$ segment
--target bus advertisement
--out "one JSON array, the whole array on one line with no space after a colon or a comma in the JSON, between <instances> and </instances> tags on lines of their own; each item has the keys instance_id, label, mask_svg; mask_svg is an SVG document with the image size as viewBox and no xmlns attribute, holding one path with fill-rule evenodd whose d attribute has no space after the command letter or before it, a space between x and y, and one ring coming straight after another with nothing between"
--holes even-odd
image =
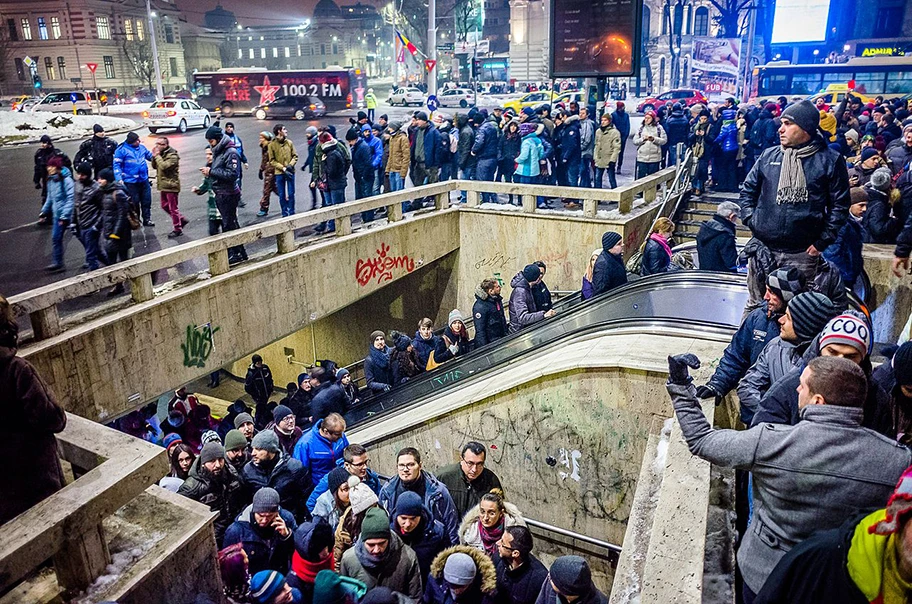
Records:
<instances>
[{"instance_id":1,"label":"bus advertisement","mask_svg":"<svg viewBox=\"0 0 912 604\"><path fill-rule=\"evenodd\" d=\"M216 72L199 72L193 75L193 90L200 105L211 111L217 111L226 117L242 113L250 113L254 107L271 102L282 96L309 96L319 98L330 112L365 107L364 96L367 90L366 75L362 70L271 70L253 68L249 69L223 69Z\"/></svg>"}]
</instances>

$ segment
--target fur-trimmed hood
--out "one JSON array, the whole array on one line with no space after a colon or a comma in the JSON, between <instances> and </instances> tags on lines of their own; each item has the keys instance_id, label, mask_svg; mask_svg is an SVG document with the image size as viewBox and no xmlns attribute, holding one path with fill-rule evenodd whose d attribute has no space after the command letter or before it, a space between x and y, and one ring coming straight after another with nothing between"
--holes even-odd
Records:
<instances>
[{"instance_id":1,"label":"fur-trimmed hood","mask_svg":"<svg viewBox=\"0 0 912 604\"><path fill-rule=\"evenodd\" d=\"M476 549L463 545L458 545L447 548L435 557L431 565L430 575L442 582L443 571L447 560L450 555L456 553L464 553L470 556L475 563L478 572L476 576L481 578L480 588L483 593L488 594L493 594L496 590L496 570L493 561L484 553Z\"/></svg>"},{"instance_id":2,"label":"fur-trimmed hood","mask_svg":"<svg viewBox=\"0 0 912 604\"><path fill-rule=\"evenodd\" d=\"M475 542L480 542L477 524L480 517L480 504L477 504L467 512L463 519L458 532L461 543L475 547ZM504 514L505 518L504 523L505 528L516 525L527 526L524 518L518 507L509 502L504 501Z\"/></svg>"}]
</instances>

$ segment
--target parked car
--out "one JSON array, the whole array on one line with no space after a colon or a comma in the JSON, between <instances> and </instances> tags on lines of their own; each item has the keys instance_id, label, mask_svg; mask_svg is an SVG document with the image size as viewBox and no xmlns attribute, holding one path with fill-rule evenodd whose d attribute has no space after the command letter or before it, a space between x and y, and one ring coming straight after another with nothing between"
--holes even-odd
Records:
<instances>
[{"instance_id":1,"label":"parked car","mask_svg":"<svg viewBox=\"0 0 912 604\"><path fill-rule=\"evenodd\" d=\"M388 99L388 103L393 106L397 105L408 106L413 104L417 106L422 106L425 102L425 95L420 89L412 87L405 88L398 88L395 92L391 93Z\"/></svg>"},{"instance_id":2,"label":"parked car","mask_svg":"<svg viewBox=\"0 0 912 604\"><path fill-rule=\"evenodd\" d=\"M655 97L651 97L646 99L637 106L637 112L644 112L648 110L654 110L667 104L681 103L682 105L689 106L699 103L706 105L709 101L702 91L691 89L675 89L663 93Z\"/></svg>"},{"instance_id":3,"label":"parked car","mask_svg":"<svg viewBox=\"0 0 912 604\"><path fill-rule=\"evenodd\" d=\"M31 106L41 101L42 97L38 96L21 95L10 98L9 106L11 111L23 111L23 107L27 104Z\"/></svg>"},{"instance_id":4,"label":"parked car","mask_svg":"<svg viewBox=\"0 0 912 604\"><path fill-rule=\"evenodd\" d=\"M143 124L153 134L162 129L172 128L181 133L186 132L189 127L196 126L206 128L210 125L211 119L208 111L198 105L195 101L182 99L164 99L155 102L147 109L142 112Z\"/></svg>"},{"instance_id":5,"label":"parked car","mask_svg":"<svg viewBox=\"0 0 912 604\"><path fill-rule=\"evenodd\" d=\"M76 115L86 115L92 113L92 102L98 102L98 91L65 91L50 93L38 102L31 106L30 111L35 112L51 112L72 113L75 108Z\"/></svg>"},{"instance_id":6,"label":"parked car","mask_svg":"<svg viewBox=\"0 0 912 604\"><path fill-rule=\"evenodd\" d=\"M155 91L143 90L136 90L127 102L133 104L139 103L142 104L151 103L155 102L157 97Z\"/></svg>"},{"instance_id":7,"label":"parked car","mask_svg":"<svg viewBox=\"0 0 912 604\"><path fill-rule=\"evenodd\" d=\"M504 109L511 109L518 115L525 107L535 107L546 103L550 104L552 99L558 96L552 91L545 90L527 93L516 99L503 103Z\"/></svg>"},{"instance_id":8,"label":"parked car","mask_svg":"<svg viewBox=\"0 0 912 604\"><path fill-rule=\"evenodd\" d=\"M269 118L291 118L299 120L312 120L326 115L326 105L317 96L293 96L289 95L277 97L274 101L254 107L252 113L257 119L262 120Z\"/></svg>"},{"instance_id":9,"label":"parked car","mask_svg":"<svg viewBox=\"0 0 912 604\"><path fill-rule=\"evenodd\" d=\"M586 94L581 91L567 91L553 98L552 105L556 105L563 102L568 109L571 102L576 102L581 107L586 107Z\"/></svg>"},{"instance_id":10,"label":"parked car","mask_svg":"<svg viewBox=\"0 0 912 604\"><path fill-rule=\"evenodd\" d=\"M440 107L457 107L464 108L474 106L476 99L476 95L472 90L463 88L444 90L438 97ZM477 97L481 98L485 96L479 93Z\"/></svg>"}]
</instances>

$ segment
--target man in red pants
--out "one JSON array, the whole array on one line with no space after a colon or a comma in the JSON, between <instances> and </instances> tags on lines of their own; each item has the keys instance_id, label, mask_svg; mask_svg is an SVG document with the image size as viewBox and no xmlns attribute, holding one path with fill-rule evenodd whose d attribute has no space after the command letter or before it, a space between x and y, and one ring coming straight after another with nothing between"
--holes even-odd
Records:
<instances>
[{"instance_id":1,"label":"man in red pants","mask_svg":"<svg viewBox=\"0 0 912 604\"><path fill-rule=\"evenodd\" d=\"M169 140L165 137L159 137L156 142L151 162L157 173L157 188L160 192L161 198L161 207L172 217L173 230L167 237L174 238L181 236L183 227L188 221L180 212L178 208L178 201L180 189L179 165L180 159L177 151L169 145Z\"/></svg>"}]
</instances>

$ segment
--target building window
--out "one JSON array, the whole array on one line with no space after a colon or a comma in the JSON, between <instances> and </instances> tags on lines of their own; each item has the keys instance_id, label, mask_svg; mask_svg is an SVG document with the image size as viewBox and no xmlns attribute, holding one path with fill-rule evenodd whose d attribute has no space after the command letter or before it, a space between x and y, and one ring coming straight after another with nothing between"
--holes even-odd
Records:
<instances>
[{"instance_id":1,"label":"building window","mask_svg":"<svg viewBox=\"0 0 912 604\"><path fill-rule=\"evenodd\" d=\"M142 20L137 20L135 24L136 26L136 39L140 41L144 41L144 26Z\"/></svg>"},{"instance_id":2,"label":"building window","mask_svg":"<svg viewBox=\"0 0 912 604\"><path fill-rule=\"evenodd\" d=\"M254 54L254 50L255 49L251 48L249 50L249 59L253 59L255 58Z\"/></svg>"},{"instance_id":3,"label":"building window","mask_svg":"<svg viewBox=\"0 0 912 604\"><path fill-rule=\"evenodd\" d=\"M115 78L114 63L112 56L103 56L103 61L105 73L105 77L108 79L112 79Z\"/></svg>"},{"instance_id":4,"label":"building window","mask_svg":"<svg viewBox=\"0 0 912 604\"><path fill-rule=\"evenodd\" d=\"M335 55L339 54L339 47L337 43L335 41L332 45L332 54Z\"/></svg>"},{"instance_id":5,"label":"building window","mask_svg":"<svg viewBox=\"0 0 912 604\"><path fill-rule=\"evenodd\" d=\"M49 39L48 31L46 21L44 17L38 17L37 19L39 38L41 40L45 40Z\"/></svg>"},{"instance_id":6,"label":"building window","mask_svg":"<svg viewBox=\"0 0 912 604\"><path fill-rule=\"evenodd\" d=\"M692 34L691 23L692 12L692 8L689 4L685 7L684 30L684 35Z\"/></svg>"},{"instance_id":7,"label":"building window","mask_svg":"<svg viewBox=\"0 0 912 604\"><path fill-rule=\"evenodd\" d=\"M7 19L7 25L9 36L10 41L18 41L19 37L18 32L14 19Z\"/></svg>"},{"instance_id":8,"label":"building window","mask_svg":"<svg viewBox=\"0 0 912 604\"><path fill-rule=\"evenodd\" d=\"M173 27L170 23L165 23L164 28L166 43L173 44L175 43L175 38L174 34Z\"/></svg>"},{"instance_id":9,"label":"building window","mask_svg":"<svg viewBox=\"0 0 912 604\"><path fill-rule=\"evenodd\" d=\"M273 58L278 58L278 49L277 47L273 47L272 51Z\"/></svg>"},{"instance_id":10,"label":"building window","mask_svg":"<svg viewBox=\"0 0 912 604\"><path fill-rule=\"evenodd\" d=\"M658 84L657 89L660 89L664 88L665 77L666 67L666 60L664 56L660 58L659 80Z\"/></svg>"},{"instance_id":11,"label":"building window","mask_svg":"<svg viewBox=\"0 0 912 604\"><path fill-rule=\"evenodd\" d=\"M267 58L266 57L266 50L265 48L261 48L260 58L263 59Z\"/></svg>"},{"instance_id":12,"label":"building window","mask_svg":"<svg viewBox=\"0 0 912 604\"><path fill-rule=\"evenodd\" d=\"M297 56L300 57L302 56L302 47L299 43L297 46Z\"/></svg>"},{"instance_id":13,"label":"building window","mask_svg":"<svg viewBox=\"0 0 912 604\"><path fill-rule=\"evenodd\" d=\"M133 41L134 37L133 22L129 19L124 19L124 30L125 36L127 41Z\"/></svg>"},{"instance_id":14,"label":"building window","mask_svg":"<svg viewBox=\"0 0 912 604\"><path fill-rule=\"evenodd\" d=\"M663 8L663 12L661 30L661 35L666 35L668 32L668 23L670 18L669 15L669 7L666 3Z\"/></svg>"},{"instance_id":15,"label":"building window","mask_svg":"<svg viewBox=\"0 0 912 604\"><path fill-rule=\"evenodd\" d=\"M32 40L32 35L28 18L22 18L21 21L21 26L24 40Z\"/></svg>"},{"instance_id":16,"label":"building window","mask_svg":"<svg viewBox=\"0 0 912 604\"><path fill-rule=\"evenodd\" d=\"M26 68L21 58L15 58L15 64L17 72L18 79L23 81L26 80Z\"/></svg>"},{"instance_id":17,"label":"building window","mask_svg":"<svg viewBox=\"0 0 912 604\"><path fill-rule=\"evenodd\" d=\"M243 57L243 50L240 48L238 48L238 59L242 59Z\"/></svg>"},{"instance_id":18,"label":"building window","mask_svg":"<svg viewBox=\"0 0 912 604\"><path fill-rule=\"evenodd\" d=\"M170 57L169 60L170 67L171 77L179 77L178 63L176 57Z\"/></svg>"},{"instance_id":19,"label":"building window","mask_svg":"<svg viewBox=\"0 0 912 604\"><path fill-rule=\"evenodd\" d=\"M291 54L290 53L290 49L289 47L285 47L284 50L284 57L286 58L290 58Z\"/></svg>"},{"instance_id":20,"label":"building window","mask_svg":"<svg viewBox=\"0 0 912 604\"><path fill-rule=\"evenodd\" d=\"M60 22L58 17L51 17L51 26L53 38L56 40L61 38L61 31Z\"/></svg>"},{"instance_id":21,"label":"building window","mask_svg":"<svg viewBox=\"0 0 912 604\"><path fill-rule=\"evenodd\" d=\"M98 39L107 40L111 39L110 33L110 29L109 25L108 18L103 16L98 16L100 17L96 17L96 24Z\"/></svg>"},{"instance_id":22,"label":"building window","mask_svg":"<svg viewBox=\"0 0 912 604\"><path fill-rule=\"evenodd\" d=\"M696 9L694 17L694 24L693 35L698 36L708 36L709 16L709 11L707 7L700 7Z\"/></svg>"},{"instance_id":23,"label":"building window","mask_svg":"<svg viewBox=\"0 0 912 604\"><path fill-rule=\"evenodd\" d=\"M321 43L320 47L321 53L321 55L326 55L326 45Z\"/></svg>"},{"instance_id":24,"label":"building window","mask_svg":"<svg viewBox=\"0 0 912 604\"><path fill-rule=\"evenodd\" d=\"M872 36L880 38L888 38L900 36L902 27L904 6L893 6L891 7L881 7L877 10L875 23Z\"/></svg>"},{"instance_id":25,"label":"building window","mask_svg":"<svg viewBox=\"0 0 912 604\"><path fill-rule=\"evenodd\" d=\"M53 80L57 79L56 76L56 71L51 57L45 57L44 60L46 72L46 76L49 80Z\"/></svg>"},{"instance_id":26,"label":"building window","mask_svg":"<svg viewBox=\"0 0 912 604\"><path fill-rule=\"evenodd\" d=\"M67 79L66 68L66 62L64 56L58 56L57 61L59 74L61 79Z\"/></svg>"}]
</instances>

